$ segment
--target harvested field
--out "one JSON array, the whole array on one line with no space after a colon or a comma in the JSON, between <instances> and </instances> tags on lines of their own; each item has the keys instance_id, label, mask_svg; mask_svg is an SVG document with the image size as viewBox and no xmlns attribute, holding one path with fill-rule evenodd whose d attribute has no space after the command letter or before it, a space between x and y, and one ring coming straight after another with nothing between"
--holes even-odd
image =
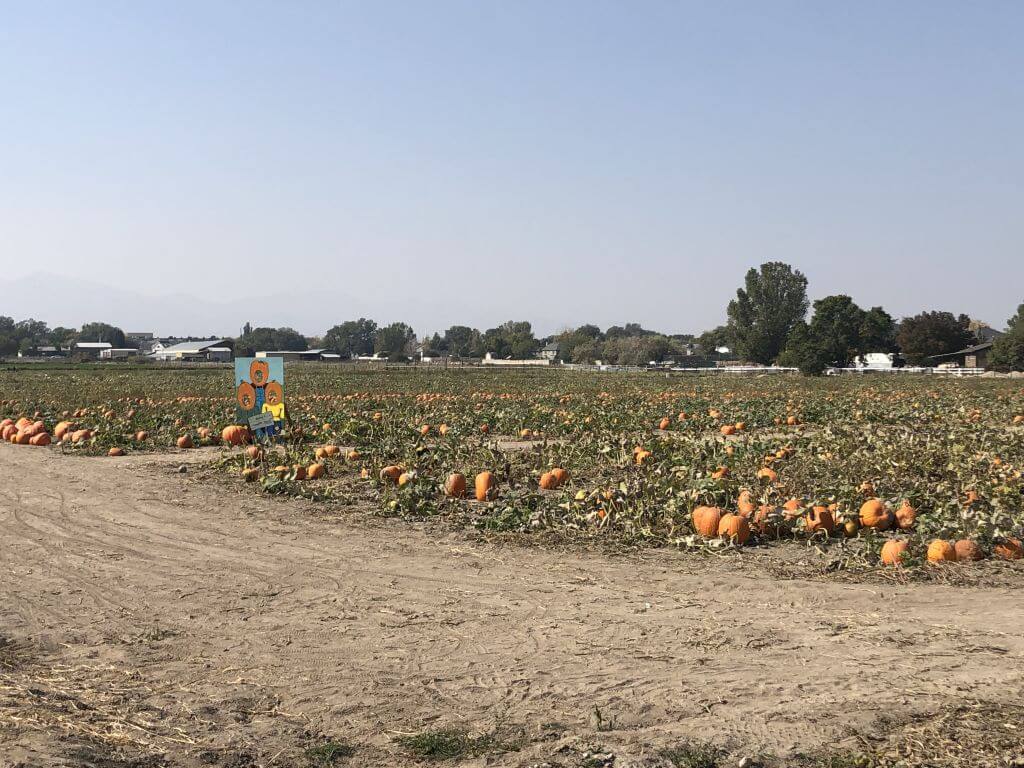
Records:
<instances>
[{"instance_id":1,"label":"harvested field","mask_svg":"<svg viewBox=\"0 0 1024 768\"><path fill-rule=\"evenodd\" d=\"M51 427L64 410L84 410L92 441L46 448L0 444L0 766L396 766L435 763L471 766L727 766L745 758L764 765L848 766L869 765L1005 766L1024 759L1022 562L991 557L976 563L879 567L876 549L894 533L861 529L852 536L809 533L801 514L783 534L753 536L746 546L694 536L688 514L702 500L732 509L745 486L762 497L853 505L865 480L892 506L908 494L920 511L915 527L895 535L912 542L970 532L988 548L1020 532L1020 391L1006 382L863 384L795 381L788 392L774 382L711 382L708 389L640 379L579 381L588 398L567 391L574 379L510 380L514 397L472 397L482 381L372 374L402 393L308 396L313 385L332 391L325 373L297 368L291 383L298 434L279 455L289 466L327 442L360 452L359 461L326 459L327 477L313 481L277 477L263 461L258 482L244 482L240 449L213 445L181 452L170 447L180 432L206 425L216 434L229 417L228 398L188 372L137 372L114 380L131 394L119 399L107 371L77 371L79 390L70 394L40 373L3 372L6 415L36 414ZM489 465L500 477L498 497L485 502L445 499L437 483L456 468L471 476ZM573 506L579 493L620 485L614 524L587 526ZM708 403L724 403L747 422L740 434L716 438ZM770 485L753 477L768 444L793 447ZM105 448L141 428L161 437L150 445L125 443L127 456L107 458ZM377 479L378 468L393 461L420 478L399 488ZM555 465L567 466L571 478L558 490L538 491L538 475ZM651 439L655 414L684 409L697 414ZM154 397L154 380L162 391L193 386L195 401ZM546 524L508 524L523 507ZM717 480L703 474L723 460L735 471ZM810 426L774 424L789 408ZM637 464L630 451L641 440L654 458ZM830 446L852 449L827 463L816 458ZM453 391L444 399L422 397L425 386ZM614 435L624 458L602 458ZM622 391L598 399L599 389L615 381ZM577 412L567 427L556 406Z\"/></svg>"}]
</instances>

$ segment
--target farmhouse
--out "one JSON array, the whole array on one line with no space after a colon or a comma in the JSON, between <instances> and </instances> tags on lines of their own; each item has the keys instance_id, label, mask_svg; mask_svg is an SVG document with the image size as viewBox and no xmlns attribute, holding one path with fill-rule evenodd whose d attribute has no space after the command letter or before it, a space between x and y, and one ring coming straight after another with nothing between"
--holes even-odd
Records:
<instances>
[{"instance_id":1,"label":"farmhouse","mask_svg":"<svg viewBox=\"0 0 1024 768\"><path fill-rule=\"evenodd\" d=\"M552 361L558 360L561 352L560 346L557 341L552 341L543 347L537 355L542 359Z\"/></svg>"},{"instance_id":2,"label":"farmhouse","mask_svg":"<svg viewBox=\"0 0 1024 768\"><path fill-rule=\"evenodd\" d=\"M140 351L135 348L110 348L101 351L99 357L104 360L124 360L132 357L136 357L140 355Z\"/></svg>"},{"instance_id":3,"label":"farmhouse","mask_svg":"<svg viewBox=\"0 0 1024 768\"><path fill-rule=\"evenodd\" d=\"M198 362L229 362L232 358L232 352L223 338L201 341L186 341L157 349L151 354L157 361Z\"/></svg>"},{"instance_id":4,"label":"farmhouse","mask_svg":"<svg viewBox=\"0 0 1024 768\"><path fill-rule=\"evenodd\" d=\"M19 350L18 357L29 358L61 357L65 354L59 347L47 345L37 346L32 347L27 350Z\"/></svg>"},{"instance_id":5,"label":"farmhouse","mask_svg":"<svg viewBox=\"0 0 1024 768\"><path fill-rule=\"evenodd\" d=\"M310 361L331 362L340 361L340 355L325 349L314 349L300 351L292 350L270 351L257 351L254 355L258 358L270 358L268 357L280 358L286 362L305 361Z\"/></svg>"},{"instance_id":6,"label":"farmhouse","mask_svg":"<svg viewBox=\"0 0 1024 768\"><path fill-rule=\"evenodd\" d=\"M929 358L938 366L973 368L986 368L993 343L989 341L971 346L956 352L933 356Z\"/></svg>"},{"instance_id":7,"label":"farmhouse","mask_svg":"<svg viewBox=\"0 0 1024 768\"><path fill-rule=\"evenodd\" d=\"M113 346L108 342L79 342L74 345L74 351L75 355L83 358L98 359L103 350L109 350Z\"/></svg>"}]
</instances>

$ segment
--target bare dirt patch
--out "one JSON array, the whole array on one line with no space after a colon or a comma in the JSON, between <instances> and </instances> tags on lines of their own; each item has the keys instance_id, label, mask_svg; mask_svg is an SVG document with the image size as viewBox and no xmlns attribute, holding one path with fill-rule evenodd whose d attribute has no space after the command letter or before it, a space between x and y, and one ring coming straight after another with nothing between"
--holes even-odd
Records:
<instances>
[{"instance_id":1,"label":"bare dirt patch","mask_svg":"<svg viewBox=\"0 0 1024 768\"><path fill-rule=\"evenodd\" d=\"M822 750L881 760L904 749L907 765L956 765L954 744L971 744L979 766L998 750L1008 759L1024 756L1015 722L1024 686L1024 605L1010 571L1005 587L892 580L849 583L792 567L781 578L763 555L717 558L660 550L623 552L498 545L453 531L331 511L304 501L270 499L204 481L199 463L178 474L176 456L86 459L1 445L0 532L0 766L411 765L432 760L429 749L458 751L448 762L479 766L673 765L669 756L683 744L707 745L725 766L746 754L781 764L825 764Z\"/></svg>"}]
</instances>

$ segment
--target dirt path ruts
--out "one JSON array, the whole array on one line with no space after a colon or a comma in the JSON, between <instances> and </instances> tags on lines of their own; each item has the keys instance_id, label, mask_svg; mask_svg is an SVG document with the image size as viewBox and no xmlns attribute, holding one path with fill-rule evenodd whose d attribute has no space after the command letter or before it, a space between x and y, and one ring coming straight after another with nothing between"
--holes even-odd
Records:
<instances>
[{"instance_id":1,"label":"dirt path ruts","mask_svg":"<svg viewBox=\"0 0 1024 768\"><path fill-rule=\"evenodd\" d=\"M248 755L249 764L283 764L325 735L357 746L356 765L410 765L393 736L456 723L484 732L499 723L523 726L529 734L521 751L486 758L488 765L533 765L552 759L566 744L598 743L622 756L617 766L684 738L708 738L740 751L788 753L817 747L872 723L882 711L901 716L928 711L960 697L1011 702L1024 691L1024 603L1013 589L972 590L932 585L887 586L772 580L759 569L667 552L616 558L484 545L394 522L326 517L303 502L266 500L246 490L238 494L174 471L177 458L88 459L0 444L0 634L35 649L36 661L6 674L0 687L0 764L79 765L97 743L162 753L170 765L232 764L230 755ZM76 697L93 710L60 704Z\"/></svg>"}]
</instances>

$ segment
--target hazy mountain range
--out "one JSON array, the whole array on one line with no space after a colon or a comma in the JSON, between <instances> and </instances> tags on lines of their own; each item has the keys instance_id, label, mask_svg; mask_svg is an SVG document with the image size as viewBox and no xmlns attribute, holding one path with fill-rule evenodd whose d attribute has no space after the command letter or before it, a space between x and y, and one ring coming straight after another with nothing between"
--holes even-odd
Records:
<instances>
[{"instance_id":1,"label":"hazy mountain range","mask_svg":"<svg viewBox=\"0 0 1024 768\"><path fill-rule=\"evenodd\" d=\"M494 319L494 309L479 298L445 296L414 301L389 297L386 293L360 294L319 289L230 297L208 294L198 284L194 293L159 295L142 287L137 291L114 287L98 281L85 281L42 272L0 283L0 314L19 320L30 318L46 322L49 326L80 327L83 323L97 321L112 323L127 332L152 332L158 336L237 336L246 321L254 326L291 327L308 336L321 335L330 327L346 320L368 317L382 324L398 321L409 323L419 335L443 330L454 323L483 328L493 327L507 320L530 320L539 335L564 328L554 316L512 316ZM430 318L445 318L442 324Z\"/></svg>"}]
</instances>

